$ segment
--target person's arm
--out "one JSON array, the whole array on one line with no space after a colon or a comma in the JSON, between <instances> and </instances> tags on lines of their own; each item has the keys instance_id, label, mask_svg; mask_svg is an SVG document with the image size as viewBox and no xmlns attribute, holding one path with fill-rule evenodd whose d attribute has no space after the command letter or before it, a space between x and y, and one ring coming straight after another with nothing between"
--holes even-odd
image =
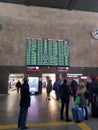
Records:
<instances>
[{"instance_id":1,"label":"person's arm","mask_svg":"<svg viewBox=\"0 0 98 130\"><path fill-rule=\"evenodd\" d=\"M86 91L86 87L85 87L81 89L79 89L77 90L77 94L84 94Z\"/></svg>"}]
</instances>

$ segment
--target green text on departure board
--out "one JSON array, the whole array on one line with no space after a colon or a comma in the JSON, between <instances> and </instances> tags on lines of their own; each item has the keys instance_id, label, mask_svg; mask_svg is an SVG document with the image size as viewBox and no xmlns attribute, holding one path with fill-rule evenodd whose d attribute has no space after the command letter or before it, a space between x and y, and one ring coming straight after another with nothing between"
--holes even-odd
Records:
<instances>
[{"instance_id":1,"label":"green text on departure board","mask_svg":"<svg viewBox=\"0 0 98 130\"><path fill-rule=\"evenodd\" d=\"M26 41L26 65L29 66L69 66L69 44L67 40L50 39L32 38L33 39L28 38Z\"/></svg>"}]
</instances>

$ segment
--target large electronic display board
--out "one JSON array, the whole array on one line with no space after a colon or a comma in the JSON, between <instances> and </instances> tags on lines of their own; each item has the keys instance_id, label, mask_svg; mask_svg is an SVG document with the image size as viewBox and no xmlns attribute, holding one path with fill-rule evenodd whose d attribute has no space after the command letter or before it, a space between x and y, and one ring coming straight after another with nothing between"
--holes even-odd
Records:
<instances>
[{"instance_id":1,"label":"large electronic display board","mask_svg":"<svg viewBox=\"0 0 98 130\"><path fill-rule=\"evenodd\" d=\"M56 39L50 39L42 38L44 39L38 38L27 38L26 41L26 65L29 66L69 66L69 45L68 40Z\"/></svg>"}]
</instances>

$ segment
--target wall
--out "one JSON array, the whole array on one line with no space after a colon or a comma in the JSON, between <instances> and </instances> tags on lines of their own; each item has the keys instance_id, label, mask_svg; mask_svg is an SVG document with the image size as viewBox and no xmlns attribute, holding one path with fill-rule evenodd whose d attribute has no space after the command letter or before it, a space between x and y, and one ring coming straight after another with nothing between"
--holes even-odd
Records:
<instances>
[{"instance_id":1,"label":"wall","mask_svg":"<svg viewBox=\"0 0 98 130\"><path fill-rule=\"evenodd\" d=\"M0 3L0 22L2 25L2 27L0 31L0 52L2 57L0 59L0 65L13 66L24 66L25 64L25 50L26 48L25 43L26 37L37 37L46 38L44 37L51 38L59 38L63 39L64 38L69 40L70 52L70 66L75 67L98 67L98 60L97 55L98 45L98 41L92 38L91 35L91 30L96 27L98 26L98 22L97 21L98 17L97 13L82 12L76 11L68 11L64 10L47 8L35 7L31 6L29 7L22 5L18 5L2 3L1 5Z\"/></svg>"},{"instance_id":2,"label":"wall","mask_svg":"<svg viewBox=\"0 0 98 130\"><path fill-rule=\"evenodd\" d=\"M98 60L97 56L98 48L98 41L92 38L91 34L91 30L96 27L98 27L98 17L97 13L86 12L78 11L70 11L57 9L28 6L22 5L8 4L4 3L0 3L0 22L1 26L0 31L0 67L1 65L0 70L1 72L2 66L13 67L24 67L26 62L25 60L26 58L26 52L25 54L26 48L26 38L29 37L53 38L64 39L68 39L69 41L70 53L70 66L74 68L81 67L93 68L97 68L98 66ZM5 75L5 80L7 80L6 76ZM3 84L4 87L7 84ZM9 72L9 68L7 71Z\"/></svg>"}]
</instances>

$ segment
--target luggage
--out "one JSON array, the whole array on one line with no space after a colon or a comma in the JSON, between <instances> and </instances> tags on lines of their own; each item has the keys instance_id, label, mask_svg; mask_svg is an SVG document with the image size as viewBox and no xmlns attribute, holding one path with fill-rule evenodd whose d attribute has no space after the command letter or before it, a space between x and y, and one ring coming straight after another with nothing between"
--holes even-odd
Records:
<instances>
[{"instance_id":1,"label":"luggage","mask_svg":"<svg viewBox=\"0 0 98 130\"><path fill-rule=\"evenodd\" d=\"M84 112L82 108L76 107L74 108L72 108L72 117L74 122L80 122L84 120Z\"/></svg>"},{"instance_id":2,"label":"luggage","mask_svg":"<svg viewBox=\"0 0 98 130\"><path fill-rule=\"evenodd\" d=\"M98 94L97 96L93 96L93 101L92 99L91 107L92 117L98 117Z\"/></svg>"}]
</instances>

